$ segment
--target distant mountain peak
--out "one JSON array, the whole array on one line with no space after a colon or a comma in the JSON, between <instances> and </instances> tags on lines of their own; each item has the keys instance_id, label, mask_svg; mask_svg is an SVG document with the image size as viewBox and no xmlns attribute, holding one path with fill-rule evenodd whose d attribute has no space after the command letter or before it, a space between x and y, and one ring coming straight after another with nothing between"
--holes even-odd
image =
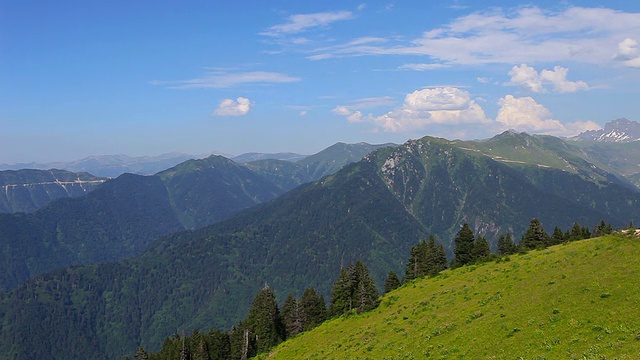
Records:
<instances>
[{"instance_id":1,"label":"distant mountain peak","mask_svg":"<svg viewBox=\"0 0 640 360\"><path fill-rule=\"evenodd\" d=\"M624 118L619 118L610 122L606 123L604 129L598 130L590 130L582 133L575 137L571 138L571 140L604 142L611 142L626 143L640 140L640 123Z\"/></svg>"}]
</instances>

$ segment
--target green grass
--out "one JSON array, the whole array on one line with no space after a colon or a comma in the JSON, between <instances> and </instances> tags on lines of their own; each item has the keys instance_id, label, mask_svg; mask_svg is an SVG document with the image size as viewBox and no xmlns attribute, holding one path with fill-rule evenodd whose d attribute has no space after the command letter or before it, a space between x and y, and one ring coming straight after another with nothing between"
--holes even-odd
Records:
<instances>
[{"instance_id":1,"label":"green grass","mask_svg":"<svg viewBox=\"0 0 640 360\"><path fill-rule=\"evenodd\" d=\"M264 358L273 359L565 359L638 359L640 349L640 239L620 236L607 236L512 256L509 260L446 271L436 278L416 280L384 296L378 309L359 315L352 314L327 322L315 329L283 343Z\"/></svg>"}]
</instances>

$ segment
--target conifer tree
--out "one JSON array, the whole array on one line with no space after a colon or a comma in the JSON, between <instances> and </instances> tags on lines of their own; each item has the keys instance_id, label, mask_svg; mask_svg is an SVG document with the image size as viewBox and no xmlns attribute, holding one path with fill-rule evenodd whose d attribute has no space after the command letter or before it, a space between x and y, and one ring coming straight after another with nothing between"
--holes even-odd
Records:
<instances>
[{"instance_id":1,"label":"conifer tree","mask_svg":"<svg viewBox=\"0 0 640 360\"><path fill-rule=\"evenodd\" d=\"M512 238L511 233L507 233L507 235L500 235L497 246L498 248L498 254L501 255L506 255L515 254L517 251L517 246L515 242L514 242Z\"/></svg>"},{"instance_id":2,"label":"conifer tree","mask_svg":"<svg viewBox=\"0 0 640 360\"><path fill-rule=\"evenodd\" d=\"M282 312L281 314L285 329L286 337L287 338L295 336L300 333L304 330L305 315L303 310L299 302L295 299L291 293L287 297L282 307Z\"/></svg>"},{"instance_id":3,"label":"conifer tree","mask_svg":"<svg viewBox=\"0 0 640 360\"><path fill-rule=\"evenodd\" d=\"M370 310L377 306L378 293L375 284L366 267L362 262L358 261L354 264L350 264L346 270L342 269L338 278L332 288L332 295L330 311L331 316L337 316L348 312L354 309L360 312Z\"/></svg>"},{"instance_id":4,"label":"conifer tree","mask_svg":"<svg viewBox=\"0 0 640 360\"><path fill-rule=\"evenodd\" d=\"M305 290L299 302L304 316L303 327L303 331L311 330L325 321L327 317L326 305L323 297L317 293L313 287L310 287Z\"/></svg>"},{"instance_id":5,"label":"conifer tree","mask_svg":"<svg viewBox=\"0 0 640 360\"><path fill-rule=\"evenodd\" d=\"M435 242L435 239L433 235L430 235L429 241L427 244L427 275L434 276L438 274L442 271L446 269L448 264L445 251L443 245Z\"/></svg>"},{"instance_id":6,"label":"conifer tree","mask_svg":"<svg viewBox=\"0 0 640 360\"><path fill-rule=\"evenodd\" d=\"M230 334L226 332L215 329L211 329L207 335L209 342L209 352L211 356L211 360L225 360L231 358L230 339Z\"/></svg>"},{"instance_id":7,"label":"conifer tree","mask_svg":"<svg viewBox=\"0 0 640 360\"><path fill-rule=\"evenodd\" d=\"M411 248L411 254L406 268L404 280L406 282L420 277L425 276L428 270L427 265L427 252L428 246L425 241L422 241L417 245Z\"/></svg>"},{"instance_id":8,"label":"conifer tree","mask_svg":"<svg viewBox=\"0 0 640 360\"><path fill-rule=\"evenodd\" d=\"M454 252L455 256L452 263L452 268L459 267L470 263L474 261L473 255L475 238L473 232L467 223L464 223L462 227L458 232L454 240L455 246Z\"/></svg>"},{"instance_id":9,"label":"conifer tree","mask_svg":"<svg viewBox=\"0 0 640 360\"><path fill-rule=\"evenodd\" d=\"M479 237L474 241L473 254L473 262L478 262L489 257L491 253L489 245L487 241L484 237Z\"/></svg>"},{"instance_id":10,"label":"conifer tree","mask_svg":"<svg viewBox=\"0 0 640 360\"><path fill-rule=\"evenodd\" d=\"M565 242L566 240L565 234L563 232L557 225L554 229L553 233L550 240L550 245L557 245Z\"/></svg>"},{"instance_id":11,"label":"conifer tree","mask_svg":"<svg viewBox=\"0 0 640 360\"><path fill-rule=\"evenodd\" d=\"M247 322L252 340L255 344L254 352L250 352L250 357L266 351L284 340L284 328L274 293L272 289L265 285L255 298L247 318Z\"/></svg>"},{"instance_id":12,"label":"conifer tree","mask_svg":"<svg viewBox=\"0 0 640 360\"><path fill-rule=\"evenodd\" d=\"M401 284L397 274L393 271L390 271L386 279L385 284L385 288L384 293L387 293L398 288Z\"/></svg>"},{"instance_id":13,"label":"conifer tree","mask_svg":"<svg viewBox=\"0 0 640 360\"><path fill-rule=\"evenodd\" d=\"M537 218L531 220L529 227L526 232L523 236L520 245L520 250L529 250L539 248L543 248L547 246L550 242L548 234L544 230L543 226Z\"/></svg>"},{"instance_id":14,"label":"conifer tree","mask_svg":"<svg viewBox=\"0 0 640 360\"><path fill-rule=\"evenodd\" d=\"M583 239L583 232L581 227L579 223L575 221L570 231L570 235L569 236L568 241L575 241Z\"/></svg>"},{"instance_id":15,"label":"conifer tree","mask_svg":"<svg viewBox=\"0 0 640 360\"><path fill-rule=\"evenodd\" d=\"M352 300L352 294L351 292L352 286L347 274L346 270L342 268L337 280L333 284L331 293L330 316L337 316L349 311L353 307Z\"/></svg>"},{"instance_id":16,"label":"conifer tree","mask_svg":"<svg viewBox=\"0 0 640 360\"><path fill-rule=\"evenodd\" d=\"M356 264L356 269L358 281L358 291L356 296L358 303L357 312L359 313L377 308L378 302L378 297L379 295L373 278L371 277L367 268L362 262L358 261Z\"/></svg>"}]
</instances>

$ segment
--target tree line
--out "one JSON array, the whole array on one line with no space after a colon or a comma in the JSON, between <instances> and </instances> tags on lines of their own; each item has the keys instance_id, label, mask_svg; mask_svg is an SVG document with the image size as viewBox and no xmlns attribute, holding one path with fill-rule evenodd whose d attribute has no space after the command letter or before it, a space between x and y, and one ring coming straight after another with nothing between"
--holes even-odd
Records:
<instances>
[{"instance_id":1,"label":"tree line","mask_svg":"<svg viewBox=\"0 0 640 360\"><path fill-rule=\"evenodd\" d=\"M313 287L307 288L299 299L289 293L282 306L278 305L274 291L266 284L255 297L246 319L233 326L229 332L213 329L206 333L195 330L188 336L175 334L164 341L162 349L156 353L151 353L140 347L135 351L134 360L178 359L183 360L244 360L265 352L287 339L314 328L328 319L351 313L359 313L375 309L379 303L379 292L364 262L357 261L342 269L332 287L328 308L323 296L318 294ZM454 246L454 258L449 262L442 244L436 242L433 235L412 247L402 281L394 271L389 272L384 285L384 293L394 290L403 284L418 278L437 276L442 270L499 259L504 256L564 243L612 233L614 229L603 221L595 226L593 231L576 223L568 230L564 232L557 226L549 236L538 219L532 219L527 230L517 244L510 233L500 236L497 242L497 253L492 253L488 242L484 237L475 235L467 223L463 224L453 240Z\"/></svg>"}]
</instances>

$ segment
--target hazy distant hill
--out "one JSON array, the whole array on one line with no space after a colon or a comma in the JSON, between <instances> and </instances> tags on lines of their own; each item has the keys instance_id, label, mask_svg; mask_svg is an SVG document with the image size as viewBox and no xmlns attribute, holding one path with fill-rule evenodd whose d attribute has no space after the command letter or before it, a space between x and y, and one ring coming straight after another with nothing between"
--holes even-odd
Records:
<instances>
[{"instance_id":1,"label":"hazy distant hill","mask_svg":"<svg viewBox=\"0 0 640 360\"><path fill-rule=\"evenodd\" d=\"M151 175L185 161L194 158L193 155L178 153L168 153L163 155L153 156L132 157L125 155L107 155L91 156L83 159L70 162L36 163L0 164L0 169L10 170L29 169L50 169L52 168L63 169L74 172L87 172L97 176L110 177L116 177L125 173L131 173L145 175Z\"/></svg>"},{"instance_id":2,"label":"hazy distant hill","mask_svg":"<svg viewBox=\"0 0 640 360\"><path fill-rule=\"evenodd\" d=\"M497 234L511 231L518 240L532 217L538 217L549 232L555 224L567 230L575 221L589 227L604 220L619 228L640 217L640 193L623 184L607 181L606 172L579 168L573 173L537 163L498 161L465 143L426 137L395 148L382 148L326 178L300 187L271 201L246 210L225 221L194 231L176 233L154 242L140 255L124 262L71 268L36 277L3 294L0 303L0 356L9 358L58 357L91 358L99 355L119 360L141 344L151 350L158 349L165 337L175 332L214 327L226 329L245 316L255 293L267 282L281 299L289 292L300 295L307 286L313 286L326 296L341 266L357 259L365 262L380 286L389 269L401 273L411 247L431 233L451 251L451 239L462 223L469 223L476 234L483 235L494 245ZM546 157L529 145L534 140L524 137L514 140L513 146L532 149L531 157L538 159Z\"/></svg>"},{"instance_id":3,"label":"hazy distant hill","mask_svg":"<svg viewBox=\"0 0 640 360\"><path fill-rule=\"evenodd\" d=\"M302 155L288 152L284 153L257 153L253 152L251 153L246 153L230 158L234 161L240 163L250 162L254 161L271 159L274 160L282 160L289 161L293 162L298 161L306 157L306 155Z\"/></svg>"},{"instance_id":4,"label":"hazy distant hill","mask_svg":"<svg viewBox=\"0 0 640 360\"><path fill-rule=\"evenodd\" d=\"M88 193L104 182L106 178L97 177L87 173L74 173L58 169L42 170L25 169L16 171L10 170L0 172L0 213L32 212L54 199L69 197L78 197Z\"/></svg>"},{"instance_id":5,"label":"hazy distant hill","mask_svg":"<svg viewBox=\"0 0 640 360\"><path fill-rule=\"evenodd\" d=\"M283 190L288 191L299 185L317 180L325 176L332 174L336 172L346 165L360 160L366 155L375 150L384 147L394 147L399 145L390 143L384 144L370 144L362 142L354 144L347 144L339 142L313 155L307 156L300 160L293 162L286 162L282 160L272 159L267 159L249 162L243 164L253 171L263 176L276 184Z\"/></svg>"}]
</instances>

